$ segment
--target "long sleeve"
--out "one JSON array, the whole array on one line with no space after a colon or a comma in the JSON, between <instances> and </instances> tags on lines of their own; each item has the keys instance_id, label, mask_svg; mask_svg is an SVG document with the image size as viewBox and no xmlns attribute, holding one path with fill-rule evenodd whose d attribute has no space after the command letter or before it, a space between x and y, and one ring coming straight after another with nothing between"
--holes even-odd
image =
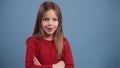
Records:
<instances>
[{"instance_id":1,"label":"long sleeve","mask_svg":"<svg viewBox=\"0 0 120 68\"><path fill-rule=\"evenodd\" d=\"M38 65L34 65L33 59L35 55L36 57L36 53L37 49L36 51L38 44L38 40L35 38L30 38L27 42L26 53L25 64L25 68L52 68L52 65L40 65L42 66Z\"/></svg>"},{"instance_id":2,"label":"long sleeve","mask_svg":"<svg viewBox=\"0 0 120 68\"><path fill-rule=\"evenodd\" d=\"M63 53L64 57L63 55L63 59L65 63L65 68L74 68L74 63L72 53L70 45L68 41L66 40L68 39L65 39L65 43Z\"/></svg>"}]
</instances>

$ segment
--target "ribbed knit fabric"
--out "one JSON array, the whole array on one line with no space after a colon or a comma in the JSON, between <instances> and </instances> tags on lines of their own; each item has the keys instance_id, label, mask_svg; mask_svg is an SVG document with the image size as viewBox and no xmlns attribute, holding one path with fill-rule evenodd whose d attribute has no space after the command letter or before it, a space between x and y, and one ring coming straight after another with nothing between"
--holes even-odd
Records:
<instances>
[{"instance_id":1,"label":"ribbed knit fabric","mask_svg":"<svg viewBox=\"0 0 120 68\"><path fill-rule=\"evenodd\" d=\"M60 61L61 59L59 59L57 55L57 51L55 46L54 41L50 41L43 39L38 39L34 37L30 37L32 38L29 38L27 42L26 53L25 64L26 68L52 68L52 64L54 64ZM74 63L72 55L72 53L69 42L68 41L65 37L64 40L63 38L64 42L66 42L64 46L63 55L62 61L63 60L65 63L65 68L74 68ZM37 58L41 64L41 66L39 65L34 65L33 59L34 57L38 57Z\"/></svg>"}]
</instances>

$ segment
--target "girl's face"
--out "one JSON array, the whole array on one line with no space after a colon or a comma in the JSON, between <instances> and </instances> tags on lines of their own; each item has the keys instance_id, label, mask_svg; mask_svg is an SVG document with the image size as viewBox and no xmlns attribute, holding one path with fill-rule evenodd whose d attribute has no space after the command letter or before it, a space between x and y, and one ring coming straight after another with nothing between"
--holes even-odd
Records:
<instances>
[{"instance_id":1,"label":"girl's face","mask_svg":"<svg viewBox=\"0 0 120 68\"><path fill-rule=\"evenodd\" d=\"M45 34L49 35L53 35L56 30L58 26L58 17L56 15L54 10L51 9L46 12L44 14L41 25L42 25L42 28L45 33Z\"/></svg>"}]
</instances>

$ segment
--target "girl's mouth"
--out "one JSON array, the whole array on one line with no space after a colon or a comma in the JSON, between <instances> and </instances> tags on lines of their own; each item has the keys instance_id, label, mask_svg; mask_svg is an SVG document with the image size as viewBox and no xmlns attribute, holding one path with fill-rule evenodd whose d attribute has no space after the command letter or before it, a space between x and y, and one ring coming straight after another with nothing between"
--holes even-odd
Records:
<instances>
[{"instance_id":1,"label":"girl's mouth","mask_svg":"<svg viewBox=\"0 0 120 68\"><path fill-rule=\"evenodd\" d=\"M47 28L47 29L50 33L53 29L54 28Z\"/></svg>"}]
</instances>

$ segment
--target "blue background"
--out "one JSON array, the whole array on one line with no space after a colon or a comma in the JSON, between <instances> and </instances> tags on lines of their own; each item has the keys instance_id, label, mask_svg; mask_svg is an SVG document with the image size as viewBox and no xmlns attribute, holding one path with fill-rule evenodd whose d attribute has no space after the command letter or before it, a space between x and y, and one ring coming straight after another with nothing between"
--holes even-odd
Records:
<instances>
[{"instance_id":1,"label":"blue background","mask_svg":"<svg viewBox=\"0 0 120 68\"><path fill-rule=\"evenodd\" d=\"M60 7L63 15L63 23L64 33L65 35L68 39L71 44L75 65L75 68L120 68L120 0L52 0L59 4ZM43 1L39 0L0 0L0 68L24 68L25 66L25 58L26 46L25 42L27 38L31 35L33 31L37 13L40 5L44 0Z\"/></svg>"}]
</instances>

